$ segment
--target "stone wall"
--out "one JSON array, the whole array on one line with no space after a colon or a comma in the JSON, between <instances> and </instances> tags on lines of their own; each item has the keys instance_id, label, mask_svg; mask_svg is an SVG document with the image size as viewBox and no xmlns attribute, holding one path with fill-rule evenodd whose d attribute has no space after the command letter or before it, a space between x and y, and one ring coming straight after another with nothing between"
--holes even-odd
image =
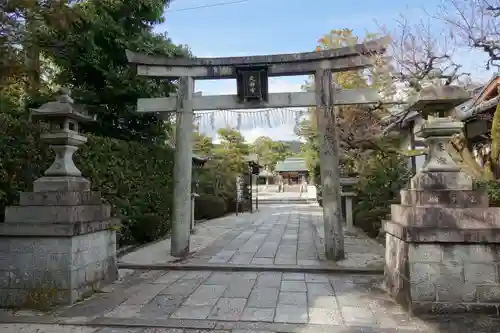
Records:
<instances>
[{"instance_id":1,"label":"stone wall","mask_svg":"<svg viewBox=\"0 0 500 333\"><path fill-rule=\"evenodd\" d=\"M385 258L386 262L384 272L385 281L386 287L391 295L395 298L397 302L407 307L411 307L411 296L408 267L408 243L393 235L386 233L385 238L386 239Z\"/></svg>"},{"instance_id":2,"label":"stone wall","mask_svg":"<svg viewBox=\"0 0 500 333\"><path fill-rule=\"evenodd\" d=\"M101 284L114 281L117 276L116 247L116 232L114 226L118 221L110 217L110 206L101 203L99 192L65 192L21 193L20 206L7 207L5 223L0 224L0 307L32 307L44 308L54 304L71 304L96 290Z\"/></svg>"},{"instance_id":3,"label":"stone wall","mask_svg":"<svg viewBox=\"0 0 500 333\"><path fill-rule=\"evenodd\" d=\"M479 305L484 311L491 304L491 311L497 314L497 306L500 302L500 281L498 271L500 267L500 244L410 244L409 248L410 274L412 289L412 299L416 302L422 302L422 306L431 301L435 308L448 307L452 304L461 303L461 306L453 305L457 309L473 310Z\"/></svg>"},{"instance_id":4,"label":"stone wall","mask_svg":"<svg viewBox=\"0 0 500 333\"><path fill-rule=\"evenodd\" d=\"M100 287L102 283L114 281L117 275L116 252L116 232L112 230L104 230L93 233L68 238L54 237L0 237L0 304L5 307L44 307L55 303L64 304L70 304L82 298L90 292Z\"/></svg>"},{"instance_id":5,"label":"stone wall","mask_svg":"<svg viewBox=\"0 0 500 333\"><path fill-rule=\"evenodd\" d=\"M500 244L461 243L457 244L449 243L432 244L428 243L414 243L406 241L392 234L386 234L386 268L385 272L387 287L398 302L409 307L413 313L428 312L478 312L494 314L500 314Z\"/></svg>"}]
</instances>

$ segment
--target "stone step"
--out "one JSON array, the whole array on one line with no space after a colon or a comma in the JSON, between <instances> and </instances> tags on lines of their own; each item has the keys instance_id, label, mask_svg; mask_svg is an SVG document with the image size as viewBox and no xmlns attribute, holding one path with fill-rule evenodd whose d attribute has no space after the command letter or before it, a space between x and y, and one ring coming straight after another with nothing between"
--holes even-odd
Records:
<instances>
[{"instance_id":1,"label":"stone step","mask_svg":"<svg viewBox=\"0 0 500 333\"><path fill-rule=\"evenodd\" d=\"M335 264L334 262L329 262L325 261L323 265L284 265L272 264L268 265L246 264L211 264L205 263L201 264L183 263L167 263L145 264L141 264L122 262L118 262L118 269L148 270L162 270L169 271L173 270L186 271L202 271L235 272L258 271L297 273L315 273L358 274L381 275L384 273L383 267L368 266L366 267L349 267Z\"/></svg>"}]
</instances>

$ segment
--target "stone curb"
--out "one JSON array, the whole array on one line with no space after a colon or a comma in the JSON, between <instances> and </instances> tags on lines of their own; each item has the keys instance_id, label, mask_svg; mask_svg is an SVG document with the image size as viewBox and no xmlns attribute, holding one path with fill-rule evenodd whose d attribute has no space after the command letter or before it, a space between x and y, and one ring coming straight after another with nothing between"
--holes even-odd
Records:
<instances>
[{"instance_id":1,"label":"stone curb","mask_svg":"<svg viewBox=\"0 0 500 333\"><path fill-rule=\"evenodd\" d=\"M384 270L380 268L359 268L343 267L339 266L335 267L308 266L286 265L275 266L265 265L249 265L227 264L171 264L167 263L163 264L146 264L144 265L122 262L118 264L118 268L123 269L146 270L175 270L198 271L217 271L242 272L246 271L273 272L281 272L300 273L304 272L309 273L326 273L349 274L367 274L380 275L384 274Z\"/></svg>"},{"instance_id":2,"label":"stone curb","mask_svg":"<svg viewBox=\"0 0 500 333\"><path fill-rule=\"evenodd\" d=\"M311 204L313 203L311 199L311 201L308 201L304 199L293 199L283 200L265 199L263 200L259 200L259 205L264 204L307 204Z\"/></svg>"},{"instance_id":3,"label":"stone curb","mask_svg":"<svg viewBox=\"0 0 500 333\"><path fill-rule=\"evenodd\" d=\"M70 318L47 316L18 316L10 315L8 316L0 316L0 323L37 324L47 324L69 326L112 327L121 328L174 328L204 330L219 330L223 331L240 330L287 333L293 332L310 333L345 332L345 333L356 332L384 333L411 332L423 332L417 329L387 328L379 328L372 326L352 326L340 325L306 324L278 323L262 322L225 321L182 319L158 319L136 318L111 318L107 317L91 318Z\"/></svg>"}]
</instances>

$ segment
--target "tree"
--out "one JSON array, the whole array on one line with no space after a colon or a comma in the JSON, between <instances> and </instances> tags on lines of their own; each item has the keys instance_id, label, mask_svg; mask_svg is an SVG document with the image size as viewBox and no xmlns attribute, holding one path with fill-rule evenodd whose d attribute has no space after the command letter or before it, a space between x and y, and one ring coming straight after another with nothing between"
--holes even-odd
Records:
<instances>
[{"instance_id":1,"label":"tree","mask_svg":"<svg viewBox=\"0 0 500 333\"><path fill-rule=\"evenodd\" d=\"M252 151L259 156L259 163L267 168L273 172L277 162L281 161L293 154L290 150L290 147L286 143L272 140L272 139L266 136L261 136L256 139L252 145Z\"/></svg>"},{"instance_id":2,"label":"tree","mask_svg":"<svg viewBox=\"0 0 500 333\"><path fill-rule=\"evenodd\" d=\"M450 26L450 35L459 45L471 47L485 52L487 56L486 68L495 67L500 67L500 1L496 0L444 0L439 16L444 18L445 22Z\"/></svg>"},{"instance_id":3,"label":"tree","mask_svg":"<svg viewBox=\"0 0 500 333\"><path fill-rule=\"evenodd\" d=\"M339 132L340 146L342 153L345 157L350 154L350 159L357 159L357 155L368 148L373 149L379 148L376 143L376 139L381 132L382 128L380 121L380 114L382 109L359 105L350 105L348 106L342 106L337 108L337 120ZM309 118L302 121L297 130L297 134L303 138L306 142L304 146L304 155L308 163L311 173L319 158L318 136L315 113L316 108L309 108ZM365 71L359 70L334 73L334 82L342 88L348 89L365 88L377 84L378 80L381 75L370 77ZM333 30L319 39L316 50L326 49L351 46L361 42L359 38L353 34L352 30L348 29ZM313 89L313 82L306 82L302 89L306 90ZM375 38L378 35L368 34L365 39L365 41Z\"/></svg>"},{"instance_id":4,"label":"tree","mask_svg":"<svg viewBox=\"0 0 500 333\"><path fill-rule=\"evenodd\" d=\"M380 91L398 90L391 96L398 96L394 99L406 102L392 109L396 112L398 107L405 112L395 113L398 115L393 120L393 125L397 125L404 120L411 110L408 106L414 102L422 89L434 85L458 85L466 87L470 84L470 73L463 72L461 64L454 60L454 43L449 36L441 32L443 28L438 29L432 24L438 22L434 20L425 21L421 20L415 23L409 21L405 16L401 16L396 22L396 28L389 32L382 27L385 33L393 36L389 51L392 61L378 68L379 72L385 73L389 78L389 88L381 87Z\"/></svg>"},{"instance_id":5,"label":"tree","mask_svg":"<svg viewBox=\"0 0 500 333\"><path fill-rule=\"evenodd\" d=\"M216 131L220 139L220 144L214 147L214 154L218 160L222 162L220 166L224 168L229 172L227 173L240 174L247 171L247 167L245 158L249 155L249 147L241 133L235 129L231 128L223 128Z\"/></svg>"},{"instance_id":6,"label":"tree","mask_svg":"<svg viewBox=\"0 0 500 333\"><path fill-rule=\"evenodd\" d=\"M449 32L450 38L457 46L470 48L482 51L487 55L485 66L488 70L492 67L500 68L500 18L500 1L472 0L444 0L440 11L438 15L440 20L444 19L450 29ZM463 132L455 135L448 145L447 149L453 159L467 172L476 179L490 181L498 178L500 174L500 102L493 113L491 124L490 135L488 139L491 145L490 153L486 157L484 165L479 165L473 153L469 148L469 143ZM459 72L455 71L454 83L446 80L446 84L453 83L461 84ZM482 115L488 117L491 115Z\"/></svg>"},{"instance_id":7,"label":"tree","mask_svg":"<svg viewBox=\"0 0 500 333\"><path fill-rule=\"evenodd\" d=\"M445 34L437 32L431 21L420 21L412 24L405 16L400 16L394 29L390 32L382 27L383 32L392 36L392 41L389 51L392 61L379 68L379 71L389 73L391 81L389 89L393 89L396 85L404 94L403 99L407 99L409 102L413 101L421 90L425 87L433 84L437 81L445 85L460 84L468 84L470 73L462 72L462 66L453 59L455 50L453 44Z\"/></svg>"},{"instance_id":8,"label":"tree","mask_svg":"<svg viewBox=\"0 0 500 333\"><path fill-rule=\"evenodd\" d=\"M205 156L210 156L213 154L213 150L214 146L210 137L195 132L194 134L193 147L193 152L200 155Z\"/></svg>"},{"instance_id":9,"label":"tree","mask_svg":"<svg viewBox=\"0 0 500 333\"><path fill-rule=\"evenodd\" d=\"M17 111L27 111L28 107L38 104L43 101L43 96L51 92L46 84L47 78L47 65L51 63L44 56L40 36L48 29L65 29L69 24L78 20L78 16L74 12L66 0L43 1L23 0L12 0L5 2L0 13L0 52L2 56L0 60L0 103L2 112L13 110L12 102L18 105Z\"/></svg>"},{"instance_id":10,"label":"tree","mask_svg":"<svg viewBox=\"0 0 500 333\"><path fill-rule=\"evenodd\" d=\"M39 38L40 46L61 70L57 82L72 88L74 98L80 103L85 105L90 112L97 114L97 123L86 126L84 129L100 135L129 140L144 140L164 143L168 128L166 122L153 114L139 114L135 111L137 99L143 97L157 97L166 96L175 89L169 80L158 80L136 76L129 66L125 53L126 49L151 54L160 54L172 56L185 56L189 54L185 48L173 45L166 35L158 35L153 32L154 25L163 21L162 14L169 1L159 0L128 0L122 1L104 0L90 0L72 5L71 9L79 19L64 27L47 27Z\"/></svg>"}]
</instances>

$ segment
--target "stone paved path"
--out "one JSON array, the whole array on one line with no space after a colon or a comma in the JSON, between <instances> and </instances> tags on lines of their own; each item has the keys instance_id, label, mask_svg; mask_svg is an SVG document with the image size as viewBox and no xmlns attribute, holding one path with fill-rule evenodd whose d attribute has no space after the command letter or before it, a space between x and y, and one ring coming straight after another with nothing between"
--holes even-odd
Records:
<instances>
[{"instance_id":1,"label":"stone paved path","mask_svg":"<svg viewBox=\"0 0 500 333\"><path fill-rule=\"evenodd\" d=\"M285 192L277 192L277 185L270 185L268 186L259 186L258 192L254 186L252 190L254 197L258 194L259 204L265 204L271 202L295 202L300 200L305 201L309 200L311 203L316 202L316 190L315 186L308 186L307 191L301 194L300 191L300 186L297 185L293 186L295 188Z\"/></svg>"},{"instance_id":2,"label":"stone paved path","mask_svg":"<svg viewBox=\"0 0 500 333\"><path fill-rule=\"evenodd\" d=\"M305 205L292 205L283 204L263 206L258 213L235 216L230 216L206 222L197 226L192 242L192 247L196 252L192 257L182 262L183 265L200 265L204 268L217 267L234 267L241 266L252 267L256 269L267 268L283 268L297 267L313 269L370 269L374 272L383 270L384 252L383 246L361 233L353 235L346 235L345 240L346 260L335 263L326 261L324 257L322 209L315 204ZM176 259L168 256L169 246L169 239L127 255L120 260L125 268L128 264L137 267L148 268L158 264L172 263Z\"/></svg>"},{"instance_id":3,"label":"stone paved path","mask_svg":"<svg viewBox=\"0 0 500 333\"><path fill-rule=\"evenodd\" d=\"M217 332L221 333L282 332L351 332L380 333L441 332L445 333L470 332L500 332L500 319L474 316L420 318L408 316L404 310L390 299L380 287L382 276L356 275L340 275L264 272L152 271L134 271L118 282L108 287L88 300L68 308L60 309L54 313L36 316L24 313L11 314L5 313L0 315L0 333L43 333L47 332L100 333L190 333Z\"/></svg>"},{"instance_id":4,"label":"stone paved path","mask_svg":"<svg viewBox=\"0 0 500 333\"><path fill-rule=\"evenodd\" d=\"M467 332L500 332L500 318L474 316L411 317L383 291L381 274L365 274L315 273L314 269L325 267L317 249L320 214L320 209L313 207L270 206L255 214L248 214L211 221L199 226L197 232L200 244L209 244L205 249L200 248L193 258L171 270L120 270L121 278L86 300L70 307L57 309L50 313L0 311L0 333L177 333L239 333L306 332L310 333L333 332L395 333L428 332L456 333ZM352 268L371 264L369 258L380 256L381 248L365 238L353 238L345 243ZM213 269L193 269L190 260L211 265L245 265L246 270L224 271ZM159 243L150 247L150 262L165 262L168 249L158 250ZM148 247L130 256L139 260L147 257ZM371 257L362 257L363 251L371 253ZM294 273L284 268L295 267ZM262 265L272 269L262 270Z\"/></svg>"}]
</instances>

